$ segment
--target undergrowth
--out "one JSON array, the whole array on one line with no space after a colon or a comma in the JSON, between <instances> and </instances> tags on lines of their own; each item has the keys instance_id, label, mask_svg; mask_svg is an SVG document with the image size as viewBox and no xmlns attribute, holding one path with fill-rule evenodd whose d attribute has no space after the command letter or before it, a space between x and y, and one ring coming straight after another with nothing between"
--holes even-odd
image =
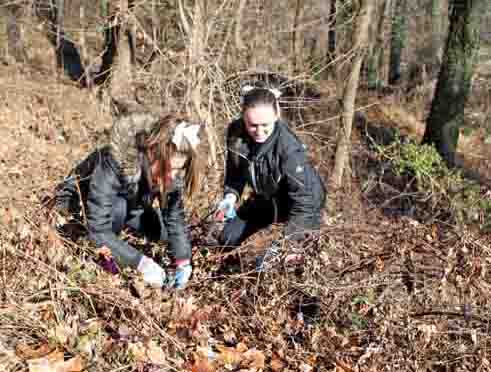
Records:
<instances>
[{"instance_id":1,"label":"undergrowth","mask_svg":"<svg viewBox=\"0 0 491 372\"><path fill-rule=\"evenodd\" d=\"M462 170L456 168L450 169L437 151L435 147L427 144L419 144L412 140L403 138L397 133L394 140L390 145L374 146L383 165L389 163L389 172L384 168L384 172L390 176L385 178L390 182L391 176L397 180L396 185L402 187L401 192L411 199L410 203L418 208L417 214L427 220L433 220L438 219L444 222L459 224L478 224L481 229L489 230L491 226L488 220L484 217L488 215L491 210L491 198L485 194L482 186L477 182L464 176Z\"/></svg>"}]
</instances>

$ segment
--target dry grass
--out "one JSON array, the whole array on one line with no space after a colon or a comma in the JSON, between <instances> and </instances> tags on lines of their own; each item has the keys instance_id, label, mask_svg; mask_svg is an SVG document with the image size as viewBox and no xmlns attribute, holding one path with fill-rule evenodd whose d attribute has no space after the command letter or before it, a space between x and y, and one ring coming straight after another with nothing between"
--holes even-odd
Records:
<instances>
[{"instance_id":1,"label":"dry grass","mask_svg":"<svg viewBox=\"0 0 491 372\"><path fill-rule=\"evenodd\" d=\"M232 368L295 371L341 371L446 370L465 371L487 370L488 324L490 276L488 272L489 242L486 238L443 226L425 226L409 218L386 218L377 211L358 206L357 218L338 218L323 227L320 241L305 243L306 263L302 273L280 270L261 278L252 272L253 253L271 239L267 234L251 241L234 256L197 245L194 257L195 273L190 286L181 293L142 289L140 279L132 271L116 277L104 273L94 261L92 247L84 239L73 242L62 239L54 230L39 200L43 189L49 189L62 177L73 162L88 151L97 137L101 141L108 123L101 117L90 117L91 111L81 107L92 103L91 98L74 88L54 83L48 87L31 80L28 90L20 88L23 99L10 100L16 109L16 116L3 109L4 117L10 124L1 137L11 146L2 158L7 169L18 169L16 178L6 177L9 183L1 188L13 194L11 208L3 210L0 239L1 255L0 365L10 371L20 371L35 364L32 360L55 357L54 350L63 351L65 363L79 362L88 370L170 370L225 370ZM319 150L325 142L322 132L311 131L305 138L314 150L314 158L325 172L329 155ZM202 217L220 187L218 181L212 181L192 209ZM36 91L43 88L57 90L72 102L72 115L56 94L47 97L47 101L35 101ZM317 308L307 304L317 299L320 318L310 325L308 315ZM66 142L48 134L62 128L65 132ZM198 244L207 228L196 229L193 234ZM314 109L307 117L313 121L322 119ZM220 265L226 259L227 270ZM34 132L31 123L39 124Z\"/></svg>"},{"instance_id":2,"label":"dry grass","mask_svg":"<svg viewBox=\"0 0 491 372\"><path fill-rule=\"evenodd\" d=\"M116 277L107 274L97 265L92 244L83 237L74 241L65 239L53 228L52 217L43 206L44 197L74 164L105 139L112 120L105 105L90 92L53 77L49 59L39 51L32 54L31 67L0 67L1 97L4 104L0 109L0 305L0 370L13 371L80 371L261 371L490 371L488 350L491 342L489 324L491 279L489 268L491 257L489 236L445 224L424 225L409 217L384 215L377 206L371 205L362 187L368 176L365 167L369 153L358 132L354 134L351 177L336 197L341 200L339 213L325 220L319 240L304 242L306 262L301 271L282 267L270 274L258 277L253 271L254 256L276 235L276 229L258 235L233 254L205 247L202 243L209 227L202 219L221 193L221 140L226 122L237 114L237 83L252 67L308 78L313 75L306 61L298 61L305 71L293 71L288 58L290 31L273 20L284 16L284 2L270 3L271 13L262 13L258 2L246 9L242 22L242 30L261 28L265 33L243 41L247 48L238 50L227 41L233 33L234 2L224 2L223 12L215 16L208 41L196 46L191 56L183 37L174 29L167 30L173 44L149 70L138 70L136 76L149 106L165 107L189 105L198 87L201 100L194 107L215 132L218 156L200 193L189 208L194 246L194 273L190 286L180 293L145 289L136 273L127 271ZM331 171L339 106L336 99L337 83L323 80L318 87L323 94L320 100L285 102L303 108L286 113L301 137L309 144L313 160L326 179ZM383 100L366 95L361 101L371 124L398 127L420 136L429 96L422 93L409 99L397 95ZM159 259L166 246L146 245L134 236L123 236ZM462 148L477 148L480 143L465 137ZM282 37L274 46L264 41L280 31ZM304 24L316 21L310 12L304 11ZM197 88L188 75L204 80ZM484 97L472 106L479 113ZM177 14L165 13L170 25Z\"/></svg>"}]
</instances>

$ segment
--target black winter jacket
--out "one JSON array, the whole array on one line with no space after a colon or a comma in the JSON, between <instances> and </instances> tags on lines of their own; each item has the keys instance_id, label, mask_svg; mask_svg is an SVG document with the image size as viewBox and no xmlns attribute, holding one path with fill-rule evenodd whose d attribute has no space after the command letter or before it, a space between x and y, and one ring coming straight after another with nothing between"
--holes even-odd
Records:
<instances>
[{"instance_id":1,"label":"black winter jacket","mask_svg":"<svg viewBox=\"0 0 491 372\"><path fill-rule=\"evenodd\" d=\"M246 132L243 119L238 119L230 124L227 134L227 155L224 194L233 193L240 199L246 182L252 187L256 195L282 203L287 203L288 218L284 233L290 235L302 230L317 228L320 222L320 214L325 202L325 189L322 181L318 173L307 158L306 147L288 127L286 123L280 120L276 122L274 131L264 144L256 144Z\"/></svg>"},{"instance_id":2,"label":"black winter jacket","mask_svg":"<svg viewBox=\"0 0 491 372\"><path fill-rule=\"evenodd\" d=\"M71 207L72 213L80 201L78 189L82 192L82 203L85 209L90 237L99 247L104 246L108 247L119 264L136 268L142 256L140 252L124 241L119 238L114 230L114 210L117 199L123 199L127 215L133 209L150 209L153 198L145 178L140 176L134 181L128 182L127 178L123 177L117 163L107 148L103 148L94 152L72 171L71 176L67 178L59 188L57 194L58 204ZM167 194L167 201L165 208L161 208L162 220L167 233L169 250L172 256L177 259L186 259L191 257L191 248L186 229L182 196L183 188L181 183L177 182L173 189ZM80 180L77 188L77 179Z\"/></svg>"}]
</instances>

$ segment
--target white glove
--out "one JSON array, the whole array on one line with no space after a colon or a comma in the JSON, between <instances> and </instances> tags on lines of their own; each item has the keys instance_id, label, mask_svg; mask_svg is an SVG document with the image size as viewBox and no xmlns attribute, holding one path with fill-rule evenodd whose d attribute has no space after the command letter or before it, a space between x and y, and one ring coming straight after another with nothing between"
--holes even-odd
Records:
<instances>
[{"instance_id":1,"label":"white glove","mask_svg":"<svg viewBox=\"0 0 491 372\"><path fill-rule=\"evenodd\" d=\"M218 204L218 209L217 216L220 216L220 214L224 214L222 218L225 218L225 220L229 220L235 218L236 216L235 206L237 199L236 195L231 193L227 194L226 194L225 198L221 201Z\"/></svg>"},{"instance_id":2,"label":"white glove","mask_svg":"<svg viewBox=\"0 0 491 372\"><path fill-rule=\"evenodd\" d=\"M163 268L158 265L155 261L145 256L143 256L138 265L137 270L143 274L143 281L153 287L162 288L164 284L166 278L166 274Z\"/></svg>"}]
</instances>

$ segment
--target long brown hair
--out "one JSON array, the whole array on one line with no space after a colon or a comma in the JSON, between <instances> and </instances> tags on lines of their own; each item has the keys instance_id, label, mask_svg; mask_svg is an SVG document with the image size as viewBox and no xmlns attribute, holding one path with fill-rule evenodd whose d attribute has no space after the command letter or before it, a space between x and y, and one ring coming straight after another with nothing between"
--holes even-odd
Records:
<instances>
[{"instance_id":1,"label":"long brown hair","mask_svg":"<svg viewBox=\"0 0 491 372\"><path fill-rule=\"evenodd\" d=\"M202 167L200 158L198 155L198 150L191 145L188 140L183 141L179 149L172 141L177 125L183 122L191 123L186 116L175 113L170 113L160 118L153 128L151 133L145 141L144 146L147 152L152 155L153 161L158 160L160 165L160 175L163 180L170 170L170 161L176 154L184 154L188 159L185 166L184 189L188 197L192 198L193 194L199 190L200 179ZM165 181L160 183L159 187L161 202L165 204L167 192L169 191Z\"/></svg>"}]
</instances>

